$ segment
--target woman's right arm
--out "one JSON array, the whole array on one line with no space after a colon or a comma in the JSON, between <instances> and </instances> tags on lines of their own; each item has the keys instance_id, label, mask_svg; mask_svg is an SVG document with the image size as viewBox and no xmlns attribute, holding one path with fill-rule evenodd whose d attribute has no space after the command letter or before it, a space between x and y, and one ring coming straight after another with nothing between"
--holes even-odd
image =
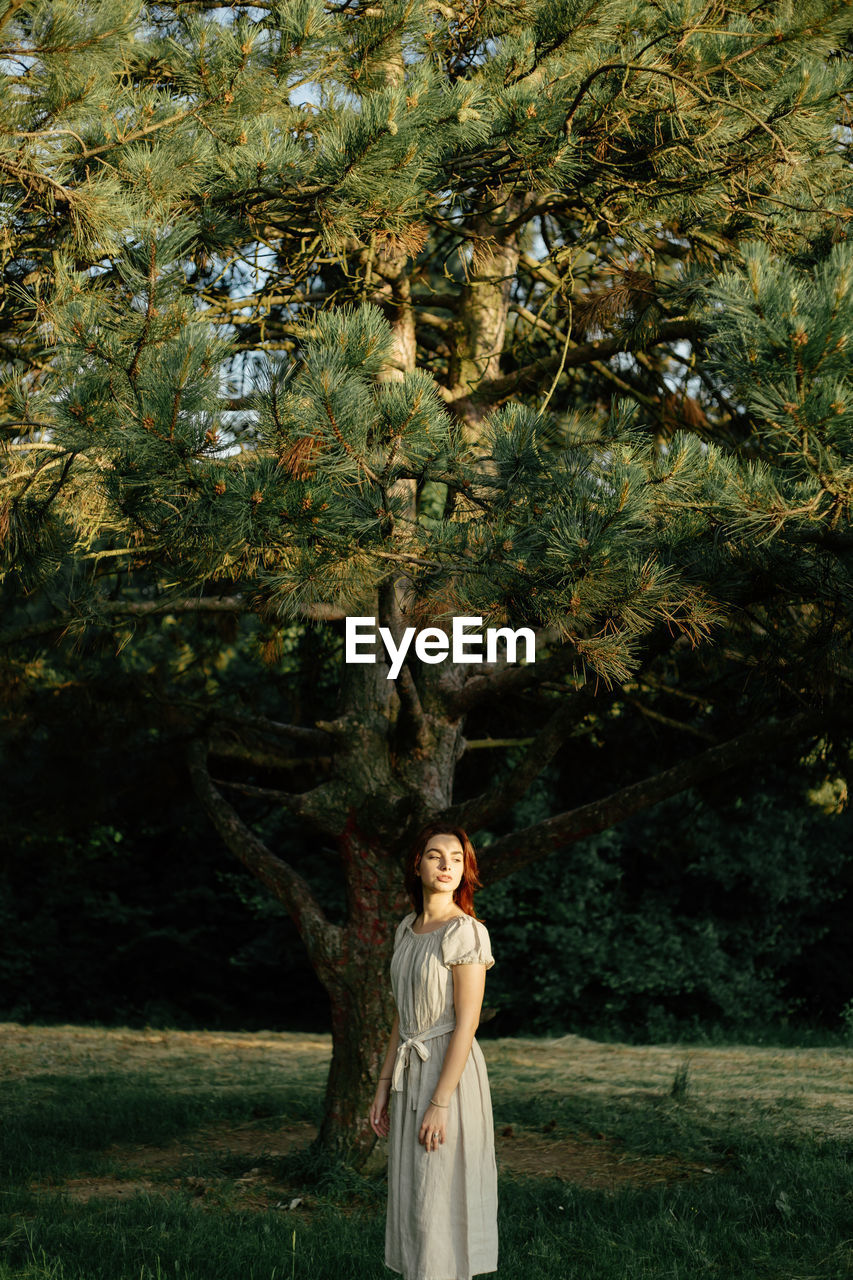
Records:
<instances>
[{"instance_id":1,"label":"woman's right arm","mask_svg":"<svg viewBox=\"0 0 853 1280\"><path fill-rule=\"evenodd\" d=\"M380 1075L369 1116L371 1126L376 1134L381 1137L387 1137L390 1126L388 1107L391 1087L391 1080L399 1042L399 1015L395 1014L386 1054L380 1071Z\"/></svg>"}]
</instances>

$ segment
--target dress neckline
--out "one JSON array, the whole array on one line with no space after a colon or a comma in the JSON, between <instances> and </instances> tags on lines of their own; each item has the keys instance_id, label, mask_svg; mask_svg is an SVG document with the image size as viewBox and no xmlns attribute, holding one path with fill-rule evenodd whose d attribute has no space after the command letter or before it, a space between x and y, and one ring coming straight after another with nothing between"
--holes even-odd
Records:
<instances>
[{"instance_id":1,"label":"dress neckline","mask_svg":"<svg viewBox=\"0 0 853 1280\"><path fill-rule=\"evenodd\" d=\"M442 924L433 929L420 933L415 932L413 925L417 918L417 914L414 915L413 920L409 922L408 927L414 937L429 936L439 933L455 920L468 918L465 912L451 917Z\"/></svg>"}]
</instances>

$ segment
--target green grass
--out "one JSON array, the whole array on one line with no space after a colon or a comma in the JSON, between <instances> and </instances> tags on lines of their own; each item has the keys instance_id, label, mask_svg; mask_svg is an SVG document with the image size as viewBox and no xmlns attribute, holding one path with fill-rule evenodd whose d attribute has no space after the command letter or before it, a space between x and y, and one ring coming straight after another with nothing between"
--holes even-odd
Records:
<instances>
[{"instance_id":1,"label":"green grass","mask_svg":"<svg viewBox=\"0 0 853 1280\"><path fill-rule=\"evenodd\" d=\"M832 1211L849 1189L849 1171L813 1152L782 1160L769 1180L764 1161L746 1158L738 1170L703 1183L620 1192L613 1196L574 1190L559 1182L514 1184L504 1199L503 1263L508 1275L599 1280L662 1278L724 1277L739 1280L819 1276L840 1278L849 1274L849 1214L846 1244L844 1225Z\"/></svg>"},{"instance_id":2,"label":"green grass","mask_svg":"<svg viewBox=\"0 0 853 1280\"><path fill-rule=\"evenodd\" d=\"M321 1089L288 1085L281 1088L247 1086L244 1091L167 1090L161 1082L112 1074L90 1075L44 1076L31 1083L19 1081L4 1083L0 1108L3 1130L0 1140L0 1178L14 1180L66 1176L85 1172L114 1173L116 1163L100 1153L111 1144L163 1144L201 1126L280 1116L293 1120L315 1121L322 1096Z\"/></svg>"},{"instance_id":3,"label":"green grass","mask_svg":"<svg viewBox=\"0 0 853 1280\"><path fill-rule=\"evenodd\" d=\"M623 1280L651 1277L729 1277L733 1280L821 1277L841 1278L850 1274L850 1215L845 1223L835 1210L849 1193L849 1169L817 1150L789 1153L775 1164L773 1178L760 1158L747 1159L728 1176L693 1185L622 1192L614 1196L575 1189L559 1180L501 1180L501 1276L538 1280ZM383 1222L381 1211L353 1204L318 1203L308 1215L224 1213L208 1216L179 1196L164 1199L140 1196L125 1205L106 1202L72 1207L61 1200L18 1197L13 1220L4 1213L2 1280L54 1277L58 1280L158 1280L164 1276L198 1280L278 1280L286 1276L360 1278L387 1276L382 1264Z\"/></svg>"},{"instance_id":4,"label":"green grass","mask_svg":"<svg viewBox=\"0 0 853 1280\"><path fill-rule=\"evenodd\" d=\"M17 1057L0 1091L0 1280L370 1280L391 1275L383 1266L384 1190L381 1178L321 1171L297 1155L272 1157L267 1144L281 1126L315 1119L322 1094L322 1041L314 1057L299 1042L262 1061L249 1040L245 1050L252 1069L242 1070L226 1037L195 1035L197 1054L173 1038L160 1052L172 1056L146 1064L143 1044L118 1061L105 1040L101 1057L110 1069L86 1073L78 1060L62 1073L55 1058ZM849 1133L837 1127L849 1083L850 1059L842 1054L796 1059L784 1051L688 1061L680 1050L591 1046L591 1042L505 1041L489 1051L497 1124L521 1126L550 1143L587 1134L591 1161L596 1142L628 1157L688 1161L690 1177L601 1191L557 1178L502 1175L500 1189L500 1280L842 1280L853 1275L853 1157ZM62 1189L66 1179L140 1175L149 1183L139 1194L81 1201ZM207 1148L191 1135L236 1132L258 1138L256 1152ZM273 1190L267 1201L247 1207L242 1183L250 1164ZM799 1073L820 1068L827 1101L816 1112L811 1089L797 1093ZM151 1148L169 1152L157 1167L145 1158ZM99 1040L93 1035L87 1051L98 1057ZM201 1199L192 1189L207 1179Z\"/></svg>"}]
</instances>

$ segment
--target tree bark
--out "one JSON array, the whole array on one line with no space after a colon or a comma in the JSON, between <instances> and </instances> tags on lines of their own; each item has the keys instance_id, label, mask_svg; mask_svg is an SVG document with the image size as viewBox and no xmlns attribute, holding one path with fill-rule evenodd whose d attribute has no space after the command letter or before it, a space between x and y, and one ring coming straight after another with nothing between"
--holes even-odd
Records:
<instances>
[{"instance_id":1,"label":"tree bark","mask_svg":"<svg viewBox=\"0 0 853 1280\"><path fill-rule=\"evenodd\" d=\"M333 1158L357 1166L363 1165L377 1141L367 1119L394 1013L388 974L396 926L410 908L404 890L400 864L351 824L338 843L347 884L348 916L333 977L326 983L330 999L333 1048L325 1100L324 1115L317 1142L320 1149Z\"/></svg>"},{"instance_id":2,"label":"tree bark","mask_svg":"<svg viewBox=\"0 0 853 1280\"><path fill-rule=\"evenodd\" d=\"M490 406L478 393L483 385L499 377L501 356L503 352L512 286L519 262L518 219L526 197L510 194L490 212L475 219L472 225L475 235L468 271L468 282L462 293L455 317L454 336L450 367L450 397L455 411L466 426L468 437L475 443L478 437L478 425Z\"/></svg>"},{"instance_id":3,"label":"tree bark","mask_svg":"<svg viewBox=\"0 0 853 1280\"><path fill-rule=\"evenodd\" d=\"M214 785L206 768L206 746L195 742L189 753L190 773L197 795L227 846L287 909L299 932L313 966L330 999L333 1047L323 1118L317 1142L324 1154L357 1167L364 1163L376 1142L367 1117L394 1012L388 973L396 925L408 909L400 860L386 847L360 830L354 812L349 813L337 843L347 894L347 922L335 926L327 918L306 880L275 854L246 826Z\"/></svg>"}]
</instances>

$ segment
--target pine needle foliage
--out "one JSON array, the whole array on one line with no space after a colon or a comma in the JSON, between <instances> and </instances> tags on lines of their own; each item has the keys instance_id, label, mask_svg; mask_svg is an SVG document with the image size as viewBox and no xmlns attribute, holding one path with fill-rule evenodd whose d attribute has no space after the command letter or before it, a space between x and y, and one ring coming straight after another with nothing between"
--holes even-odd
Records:
<instances>
[{"instance_id":1,"label":"pine needle foliage","mask_svg":"<svg viewBox=\"0 0 853 1280\"><path fill-rule=\"evenodd\" d=\"M394 336L375 306L320 314L297 366L269 369L257 396L257 446L250 453L232 454L213 376L223 349L206 324L194 321L172 279L184 237L178 229L161 241L142 243L123 265L126 310L69 276L58 289L51 322L64 359L56 386L29 410L52 420L51 445L66 457L90 460L56 498L54 518L85 553L108 532L128 547L128 556L155 556L196 590L225 570L255 590L258 603L287 618L314 604L331 604L345 612L366 610L376 589L404 571L420 616L445 615L435 604L451 588L454 609L495 621L551 627L576 646L580 663L608 681L627 678L637 641L661 620L699 638L714 620L716 610L672 571L682 537L695 537L693 517L679 526L677 496L705 464L693 441L675 442L670 465L662 465L648 436L616 416L603 439L593 423L559 454L539 446L540 416L521 405L507 406L487 418L478 450L466 445L429 376L418 371L391 382L380 377ZM412 518L405 482L444 484L453 511L445 519ZM657 555L658 530L667 526L667 564ZM11 514L20 544L28 538L17 509ZM11 564L24 573L27 560L19 555Z\"/></svg>"},{"instance_id":2,"label":"pine needle foliage","mask_svg":"<svg viewBox=\"0 0 853 1280\"><path fill-rule=\"evenodd\" d=\"M853 490L853 394L849 350L853 335L853 246L847 241L835 245L824 259L806 264L776 259L761 242L745 246L742 266L725 272L712 293L712 305L719 309L713 323L712 352L717 365L756 424L755 440L765 467L754 475L755 498L740 509L740 527L759 537L772 537L780 531L817 540L828 535L850 537Z\"/></svg>"},{"instance_id":3,"label":"pine needle foliage","mask_svg":"<svg viewBox=\"0 0 853 1280\"><path fill-rule=\"evenodd\" d=\"M7 290L15 323L6 396L12 443L4 489L7 570L41 583L71 547L100 566L104 545L195 589L222 578L246 583L258 607L289 618L314 605L358 609L405 567L405 592L420 617L459 609L557 632L607 682L625 678L641 638L663 625L699 640L724 615L726 592L739 596L746 545L786 530L802 542L844 537L849 516L848 249L841 243L815 268L788 260L849 217L849 171L841 128L851 78L844 51L853 23L848 6L817 0L794 7L564 0L459 7L388 0L360 11L310 0L264 4L224 17L200 2L144 7L122 0L84 6L28 0L1 19L6 62L0 109L7 202ZM666 335L691 342L704 382L697 388ZM599 341L628 356L622 366L595 359Z\"/></svg>"}]
</instances>

